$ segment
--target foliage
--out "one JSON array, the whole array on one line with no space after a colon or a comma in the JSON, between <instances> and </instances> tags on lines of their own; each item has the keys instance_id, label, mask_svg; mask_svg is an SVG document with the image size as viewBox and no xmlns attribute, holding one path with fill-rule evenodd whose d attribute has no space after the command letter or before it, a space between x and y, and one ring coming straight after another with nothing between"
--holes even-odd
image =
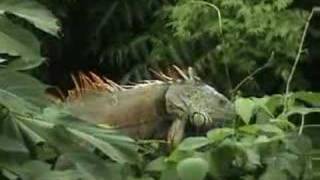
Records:
<instances>
[{"instance_id":1,"label":"foliage","mask_svg":"<svg viewBox=\"0 0 320 180\"><path fill-rule=\"evenodd\" d=\"M253 97L235 97L235 107L238 116L223 128L212 129L203 136L187 137L176 149L166 150L158 141L148 140L134 140L119 133L115 130L86 123L70 115L49 99L45 91L49 86L26 74L15 70L31 69L41 64L40 42L37 36L39 31L48 36L57 36L58 28L54 22L56 19L44 6L33 0L0 1L0 51L5 59L2 63L6 68L0 69L0 179L6 179L122 179L135 180L196 179L242 179L246 180L293 179L306 179L319 178L319 161L318 118L320 99L320 93L302 91L283 95L279 94L259 98ZM141 60L134 63L142 65L132 68L138 71L147 66L166 65L168 57L178 64L192 64L210 77L221 72L226 67L238 77L264 63L272 51L277 61L277 68L272 68L271 76L283 73L294 55L302 25L307 14L302 11L288 9L291 0L251 1L240 0L192 1L179 0L165 5L161 3L140 1L141 5L136 7L144 10L150 6L146 14L153 14L151 10L156 10L159 14L152 18L158 19L149 30L144 24L139 28L146 28L147 36L132 34L130 28L115 35L113 41L105 42L101 37L113 35L107 28L110 17L115 27L117 23L116 14L124 13L119 7L127 7L123 20L133 20L122 23L135 27L136 19L147 17L138 15L142 11L127 10L133 7L134 1L106 2L98 1L110 8L93 28L97 39L87 48L102 60L110 58L110 61L131 59L131 55L136 54L135 58ZM48 3L48 7L54 8L58 0ZM74 5L84 1L62 1ZM225 81L229 77L222 75L218 77ZM101 13L99 6L95 6L96 13ZM288 98L284 109L283 97ZM122 67L124 62L118 61L118 65ZM129 72L125 79L132 78ZM206 67L213 72L207 74ZM143 49L137 52L137 45ZM218 16L217 12L221 12L221 20ZM120 37L128 32L129 36ZM122 24L118 27L128 27Z\"/></svg>"},{"instance_id":2,"label":"foliage","mask_svg":"<svg viewBox=\"0 0 320 180\"><path fill-rule=\"evenodd\" d=\"M40 54L40 43L36 36L26 28L27 24L35 27L35 29L40 30L52 35L56 36L58 31L58 27L56 23L56 18L42 5L33 0L12 0L8 1L2 0L4 1L0 1L0 26L1 30L0 35L0 53L2 58L2 62L5 61L7 67L11 69L22 70L30 69L35 67L39 65L44 61Z\"/></svg>"},{"instance_id":3,"label":"foliage","mask_svg":"<svg viewBox=\"0 0 320 180\"><path fill-rule=\"evenodd\" d=\"M150 74L148 68L152 67L156 69L166 67L171 64L176 64L180 66L192 66L196 68L202 78L228 93L246 76L261 66L266 66L265 73L257 75L250 83L246 83L242 88L246 94L262 95L266 93L276 93L282 90L289 74L289 70L296 54L303 27L308 14L306 11L292 7L293 0L252 1L246 0L227 0L192 1L188 0L166 1L147 1L143 0L135 1L99 1L92 3L84 0L79 2L64 1L69 8L65 8L66 15L62 18L66 23L63 30L65 34L64 43L60 50L60 57L52 56L52 60L60 64L60 68L69 68L69 72L77 68L85 69L84 64L124 83L149 78ZM298 68L293 86L294 89L302 86L306 88L309 83L305 81L304 76ZM76 21L77 25L68 23L72 20ZM275 80L266 82L266 79L271 77ZM60 9L57 1L54 9ZM76 20L78 16L82 16L81 21ZM273 53L273 58L269 59Z\"/></svg>"},{"instance_id":4,"label":"foliage","mask_svg":"<svg viewBox=\"0 0 320 180\"><path fill-rule=\"evenodd\" d=\"M54 178L56 176L63 178L74 179L81 177L91 177L90 173L95 173L95 176L101 176L92 166L92 162L102 165L100 167L109 166L114 167L111 162L106 165L109 160L103 161L104 158L108 157L112 160L118 163L116 167L122 164L136 164L140 162L139 155L137 152L138 147L132 139L119 134L113 130L106 129L83 123L78 119L69 115L65 112L57 111L50 106L50 102L45 103L47 108L42 108L34 102L44 101L44 92L41 88L42 84L34 79L20 73L7 71L1 71L2 74L10 77L15 83L8 88L1 88L1 103L5 105L1 107L1 121L0 125L1 151L0 166L5 176L12 177L20 177L24 179L28 179L32 177L36 177L40 179ZM64 171L58 169L66 166L76 166ZM37 167L42 167L44 171L38 171ZM36 88L31 94L30 88ZM54 171L49 172L54 164ZM89 168L85 172L81 168ZM18 82L28 84L23 86ZM48 160L55 163L48 164ZM100 159L94 154L99 154Z\"/></svg>"},{"instance_id":5,"label":"foliage","mask_svg":"<svg viewBox=\"0 0 320 180\"><path fill-rule=\"evenodd\" d=\"M285 82L288 77L289 68L295 56L304 23L305 23L307 13L303 11L295 9L287 9L293 1L289 0L282 1L278 0L268 1L249 1L245 0L235 1L232 0L192 1L179 0L176 4L166 7L165 12L168 12L167 17L168 21L166 23L174 37L183 44L191 44L191 50L186 50L186 55L177 52L177 58L183 59L187 56L193 59L192 64L202 72L207 66L206 76L213 77L217 77L216 81L227 89L231 89L233 85L241 80L249 73L267 63L270 68L276 61L276 66L267 74L280 81L273 81L279 84ZM247 86L246 91L251 90L256 91L260 88L264 91L269 91L275 84L265 82L263 77L255 77L255 83L251 83ZM203 47L199 50L197 49L193 50L193 47ZM175 59L171 55L170 59Z\"/></svg>"},{"instance_id":6,"label":"foliage","mask_svg":"<svg viewBox=\"0 0 320 180\"><path fill-rule=\"evenodd\" d=\"M302 125L296 127L294 115L299 114L303 117L311 113L320 112L320 109L316 107L320 95L316 93L298 92L290 95L290 107L287 112L281 112L283 98L281 95L267 96L260 98L237 98L235 104L239 117L229 126L209 131L206 136L198 136L186 138L175 150L167 153L154 142L149 145L143 145L112 130L85 123L75 117L70 116L67 112L59 111L48 102L46 108L42 108L35 102L43 102L41 91L42 84L34 79L20 73L8 71L2 71L11 78L27 82L33 86L24 86L14 83L7 89L1 88L4 95L0 96L3 104L1 108L0 165L3 177L9 178L20 177L24 179L38 178L43 179L103 179L107 177L111 179L180 179L205 179L257 179L311 179L313 173L317 173L317 169L312 169L312 158L317 160L317 156L311 154L312 146L308 137L304 135L305 122L301 121ZM29 87L36 87L37 93L30 94ZM5 95L10 95L10 99L3 99ZM250 109L242 108L249 105ZM20 87L17 92L15 87Z\"/></svg>"}]
</instances>

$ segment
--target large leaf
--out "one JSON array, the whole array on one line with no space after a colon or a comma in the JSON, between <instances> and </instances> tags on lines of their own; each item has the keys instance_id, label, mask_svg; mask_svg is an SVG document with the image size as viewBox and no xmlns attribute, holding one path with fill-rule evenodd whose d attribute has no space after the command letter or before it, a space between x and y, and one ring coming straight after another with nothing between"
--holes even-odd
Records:
<instances>
[{"instance_id":1,"label":"large leaf","mask_svg":"<svg viewBox=\"0 0 320 180\"><path fill-rule=\"evenodd\" d=\"M29 161L20 166L14 167L16 168L11 169L15 174L18 178L19 177L24 180L76 180L81 179L83 175L81 172L73 170L59 171L53 171L50 166L51 165L40 161Z\"/></svg>"},{"instance_id":2,"label":"large leaf","mask_svg":"<svg viewBox=\"0 0 320 180\"><path fill-rule=\"evenodd\" d=\"M235 102L235 106L237 114L239 115L246 124L248 124L250 120L253 115L254 110L256 106L255 102L253 100L249 99L242 98L238 98Z\"/></svg>"},{"instance_id":3,"label":"large leaf","mask_svg":"<svg viewBox=\"0 0 320 180\"><path fill-rule=\"evenodd\" d=\"M180 162L179 163L177 166L177 171L180 178L184 180L202 180L205 178L207 171L208 173L209 167L208 162L200 158L188 158Z\"/></svg>"},{"instance_id":4,"label":"large leaf","mask_svg":"<svg viewBox=\"0 0 320 180\"><path fill-rule=\"evenodd\" d=\"M208 132L207 131L207 136L208 138L211 142L216 143L222 141L222 140L235 134L235 130L230 128L221 128L219 129L214 129Z\"/></svg>"},{"instance_id":5,"label":"large leaf","mask_svg":"<svg viewBox=\"0 0 320 180\"><path fill-rule=\"evenodd\" d=\"M118 180L123 179L122 177L128 175L121 173L121 172L123 168L123 165L109 162L98 157L95 154L91 153L68 153L59 157L59 158L56 163L55 168L57 170L63 170L67 167L69 167L65 165L68 164L73 165L70 167L74 167L80 172L81 172L83 180L84 179L91 179L102 180L106 179L107 176L109 180L110 179L114 179L115 180L120 179Z\"/></svg>"},{"instance_id":6,"label":"large leaf","mask_svg":"<svg viewBox=\"0 0 320 180\"><path fill-rule=\"evenodd\" d=\"M189 151L197 149L204 146L208 145L211 142L205 137L190 137L188 138L187 138L180 143L178 147L178 150Z\"/></svg>"},{"instance_id":7,"label":"large leaf","mask_svg":"<svg viewBox=\"0 0 320 180\"><path fill-rule=\"evenodd\" d=\"M33 0L0 0L0 14L9 13L13 14L28 21L38 28L52 35L57 35L57 33L59 29L57 22L57 20L51 12L44 6L38 3L37 1Z\"/></svg>"},{"instance_id":8,"label":"large leaf","mask_svg":"<svg viewBox=\"0 0 320 180\"><path fill-rule=\"evenodd\" d=\"M32 113L38 110L42 106L46 106L50 104L50 102L45 93L45 89L49 87L43 84L30 76L25 74L12 71L4 70L0 70L0 103L5 105L7 107L12 111L22 113L27 112Z\"/></svg>"},{"instance_id":9,"label":"large leaf","mask_svg":"<svg viewBox=\"0 0 320 180\"><path fill-rule=\"evenodd\" d=\"M17 125L13 119L15 118L10 114L9 110L4 107L1 107L0 116L0 167L10 168L11 167L18 165L23 162L24 162L29 159L29 151L26 147L22 139L22 135Z\"/></svg>"},{"instance_id":10,"label":"large leaf","mask_svg":"<svg viewBox=\"0 0 320 180\"><path fill-rule=\"evenodd\" d=\"M113 129L104 128L96 126L76 118L65 112L60 108L50 107L45 109L44 113L41 117L52 124L61 124L68 127L68 131L72 133L73 135L92 145L97 148L110 157L115 160L119 162L126 162L137 163L140 157L137 153L138 148L134 140L128 137L121 134Z\"/></svg>"},{"instance_id":11,"label":"large leaf","mask_svg":"<svg viewBox=\"0 0 320 180\"><path fill-rule=\"evenodd\" d=\"M19 123L22 123L27 128L23 128L24 130L28 128L28 138L31 130L33 132L31 137L35 137L35 135L44 139L48 143L57 149L61 152L91 152L95 149L99 150L105 155L109 157L113 160L120 163L130 163L134 164L139 162L139 156L137 153L138 147L135 145L133 140L120 134L114 132L107 129L97 127L91 124L82 122L77 118L78 126L71 126L77 123L68 123L65 119L66 123L62 120L47 119L43 119L41 115L39 115L38 118L24 117L19 117ZM76 118L69 116L70 120L76 120Z\"/></svg>"},{"instance_id":12,"label":"large leaf","mask_svg":"<svg viewBox=\"0 0 320 180\"><path fill-rule=\"evenodd\" d=\"M298 92L293 94L293 98L298 99L307 103L308 103L313 106L319 107L320 105L320 93L312 92Z\"/></svg>"},{"instance_id":13,"label":"large leaf","mask_svg":"<svg viewBox=\"0 0 320 180\"><path fill-rule=\"evenodd\" d=\"M14 60L9 62L8 67L12 69L19 70L30 69L37 66L41 64L43 60L40 55L40 43L32 33L24 29L20 26L12 23L8 18L4 16L0 16L0 54L4 54L15 57L17 58Z\"/></svg>"}]
</instances>

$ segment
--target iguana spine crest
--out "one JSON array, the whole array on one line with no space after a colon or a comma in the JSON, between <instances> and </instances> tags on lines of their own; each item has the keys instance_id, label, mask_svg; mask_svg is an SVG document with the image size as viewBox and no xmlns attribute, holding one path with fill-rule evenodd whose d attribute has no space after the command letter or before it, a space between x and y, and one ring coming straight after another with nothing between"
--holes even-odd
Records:
<instances>
[{"instance_id":1,"label":"iguana spine crest","mask_svg":"<svg viewBox=\"0 0 320 180\"><path fill-rule=\"evenodd\" d=\"M173 65L171 69L175 76L169 77L171 76L166 74L161 71L156 71L150 68L150 71L160 80L146 80L136 83L131 84L133 85L120 85L109 79L103 76L99 76L92 72L85 73L80 71L77 75L72 74L71 76L73 83L75 87L72 90L68 90L66 95L61 96L62 101L70 101L81 98L81 96L90 91L115 93L113 92L123 91L135 88L139 88L152 85L168 83L169 84L176 83L188 80L200 80L200 78L194 75L193 71L190 67L188 70L188 74L184 73L182 69L174 65Z\"/></svg>"}]
</instances>

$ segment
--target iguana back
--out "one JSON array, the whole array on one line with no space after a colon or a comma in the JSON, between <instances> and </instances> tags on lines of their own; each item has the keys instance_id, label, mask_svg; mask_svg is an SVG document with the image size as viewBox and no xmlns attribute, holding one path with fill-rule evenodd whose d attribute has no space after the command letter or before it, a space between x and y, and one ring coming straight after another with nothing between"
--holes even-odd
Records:
<instances>
[{"instance_id":1,"label":"iguana back","mask_svg":"<svg viewBox=\"0 0 320 180\"><path fill-rule=\"evenodd\" d=\"M73 115L81 119L92 123L101 124L106 124L123 132L131 136L139 138L148 138L162 131L162 129L157 131L157 127L164 127L167 116L165 108L165 94L169 86L166 84L154 84L148 86L118 91L117 92L95 91L87 92L80 98L69 101L66 101L65 106Z\"/></svg>"}]
</instances>

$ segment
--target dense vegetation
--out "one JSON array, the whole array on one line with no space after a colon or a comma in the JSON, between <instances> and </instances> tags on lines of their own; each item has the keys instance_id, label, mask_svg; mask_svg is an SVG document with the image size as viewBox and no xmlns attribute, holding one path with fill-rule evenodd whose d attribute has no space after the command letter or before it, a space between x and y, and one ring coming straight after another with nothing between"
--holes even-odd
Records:
<instances>
[{"instance_id":1,"label":"dense vegetation","mask_svg":"<svg viewBox=\"0 0 320 180\"><path fill-rule=\"evenodd\" d=\"M290 0L171 0L167 1L153 0L122 1L56 0L2 0L0 4L0 57L1 62L0 79L0 179L159 179L163 180L186 179L243 179L248 180L259 179L263 180L276 179L316 179L320 177L319 162L319 127L320 98L317 71L319 55L319 8L316 1L307 3ZM134 140L113 130L85 123L65 112L51 108L52 103L47 97L44 91L53 86L58 86L64 90L72 87L70 74L79 70L96 72L124 84L129 82L153 78L147 68L164 69L173 64L183 67L192 66L203 80L223 92L234 101L238 116L223 128L210 130L205 136L187 137L176 149L169 151L163 147L162 141L150 140Z\"/></svg>"}]
</instances>

